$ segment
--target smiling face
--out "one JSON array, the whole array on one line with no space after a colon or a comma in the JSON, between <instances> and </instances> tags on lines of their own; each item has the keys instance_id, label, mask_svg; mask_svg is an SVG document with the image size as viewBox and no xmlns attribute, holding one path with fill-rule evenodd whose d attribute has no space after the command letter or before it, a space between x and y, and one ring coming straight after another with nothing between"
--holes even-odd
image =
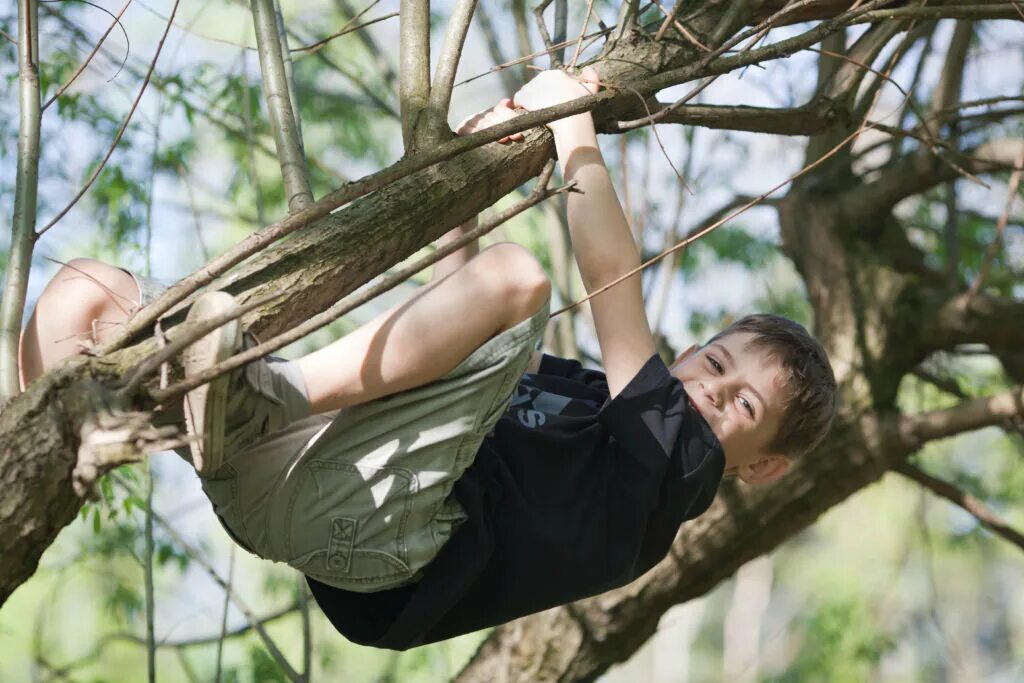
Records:
<instances>
[{"instance_id":1,"label":"smiling face","mask_svg":"<svg viewBox=\"0 0 1024 683\"><path fill-rule=\"evenodd\" d=\"M725 335L702 348L692 347L679 356L670 368L670 372L681 381L693 405L709 424L723 447L726 461L725 474L736 474L747 483L762 483L775 480L787 471L790 461L784 454L768 452L768 446L778 431L785 407L786 394L781 382L781 366L762 351L748 347L754 335L745 331Z\"/></svg>"}]
</instances>

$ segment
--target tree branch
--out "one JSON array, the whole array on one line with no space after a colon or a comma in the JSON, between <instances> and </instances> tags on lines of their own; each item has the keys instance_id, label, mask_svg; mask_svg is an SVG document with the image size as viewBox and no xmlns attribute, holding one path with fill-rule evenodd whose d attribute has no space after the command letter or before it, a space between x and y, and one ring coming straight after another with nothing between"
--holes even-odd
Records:
<instances>
[{"instance_id":1,"label":"tree branch","mask_svg":"<svg viewBox=\"0 0 1024 683\"><path fill-rule=\"evenodd\" d=\"M960 507L972 515L986 528L998 536L1024 550L1024 535L1009 525L992 510L978 499L947 482L932 476L907 461L894 468L897 472L929 489L934 493Z\"/></svg>"},{"instance_id":2,"label":"tree branch","mask_svg":"<svg viewBox=\"0 0 1024 683\"><path fill-rule=\"evenodd\" d=\"M948 437L1024 417L1024 386L1017 386L1007 391L981 398L964 401L951 408L934 410L914 415L905 415L900 418L898 428L900 439L907 452L914 452L927 442Z\"/></svg>"},{"instance_id":3,"label":"tree branch","mask_svg":"<svg viewBox=\"0 0 1024 683\"><path fill-rule=\"evenodd\" d=\"M929 312L926 317L929 327L923 331L922 338L930 342L934 349L949 349L962 344L984 344L996 349L1010 349L1020 344L1020 329L1008 321L1024 320L1024 301L1001 297L991 296L981 293L969 298L965 293L950 294L944 293L932 301L925 300L923 304Z\"/></svg>"},{"instance_id":4,"label":"tree branch","mask_svg":"<svg viewBox=\"0 0 1024 683\"><path fill-rule=\"evenodd\" d=\"M527 209L554 195L572 189L573 183L549 190L547 183L555 166L550 161L530 195L523 200L485 221L459 238L439 248L433 253L397 270L375 285L343 298L330 308L310 318L301 324L275 337L242 352L221 363L166 388L153 391L151 395L158 404L175 399L223 374L267 355L315 331L400 284L413 275L478 239ZM204 326L189 336L200 336L206 331ZM212 325L221 320L212 319L205 323ZM147 361L147 366L154 366L156 361ZM252 308L251 302L245 306Z\"/></svg>"},{"instance_id":5,"label":"tree branch","mask_svg":"<svg viewBox=\"0 0 1024 683\"><path fill-rule=\"evenodd\" d=\"M852 188L844 193L840 201L842 210L852 217L862 218L886 212L905 198L957 177L960 173L957 167L937 157L944 152L935 149L935 154L922 156L913 152L887 166L874 180ZM973 174L985 173L1014 167L1015 161L1024 142L1023 138L1008 138L990 141L952 157L958 166Z\"/></svg>"},{"instance_id":6,"label":"tree branch","mask_svg":"<svg viewBox=\"0 0 1024 683\"><path fill-rule=\"evenodd\" d=\"M430 99L430 70L429 0L401 0L400 9L400 86L399 90L403 140L407 157L417 152L417 135Z\"/></svg>"},{"instance_id":7,"label":"tree branch","mask_svg":"<svg viewBox=\"0 0 1024 683\"><path fill-rule=\"evenodd\" d=\"M15 196L10 249L0 310L0 400L11 398L20 392L19 369L19 338L35 238L41 117L38 57L38 0L18 0L19 37L18 44L19 66L19 130Z\"/></svg>"},{"instance_id":8,"label":"tree branch","mask_svg":"<svg viewBox=\"0 0 1024 683\"><path fill-rule=\"evenodd\" d=\"M839 103L822 98L799 107L779 109L741 105L686 105L675 109L659 119L660 123L672 123L704 127L712 129L724 129L782 135L813 135L824 130L838 122L845 120L848 113ZM629 122L621 122L620 129L629 126Z\"/></svg>"},{"instance_id":9,"label":"tree branch","mask_svg":"<svg viewBox=\"0 0 1024 683\"><path fill-rule=\"evenodd\" d=\"M277 16L278 8L275 0L251 0L251 5L262 75L264 94L284 184L286 199L289 210L293 212L307 208L314 202L308 179L298 120L298 112L294 109L288 71L291 66L282 42L287 40L279 29Z\"/></svg>"},{"instance_id":10,"label":"tree branch","mask_svg":"<svg viewBox=\"0 0 1024 683\"><path fill-rule=\"evenodd\" d=\"M464 44L478 0L458 0L448 21L448 27L439 59L435 70L434 79L430 89L429 104L432 119L431 134L438 134L442 125L447 131L447 119L456 72L461 58Z\"/></svg>"}]
</instances>

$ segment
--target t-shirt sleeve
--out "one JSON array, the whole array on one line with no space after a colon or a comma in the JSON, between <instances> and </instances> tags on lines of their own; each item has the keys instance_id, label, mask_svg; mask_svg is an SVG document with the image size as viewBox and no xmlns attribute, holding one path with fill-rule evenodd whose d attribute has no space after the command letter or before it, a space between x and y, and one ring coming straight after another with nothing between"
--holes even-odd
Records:
<instances>
[{"instance_id":1,"label":"t-shirt sleeve","mask_svg":"<svg viewBox=\"0 0 1024 683\"><path fill-rule=\"evenodd\" d=\"M622 391L602 408L599 418L613 436L615 448L608 478L606 495L610 510L609 522L618 527L622 537L642 539L651 523L663 524L666 520L652 520L652 513L657 512L677 527L686 518L685 512L694 501L672 500L667 508L662 499L667 492L677 490L676 484L694 476L712 481L716 489L724 462L720 444L708 425L690 405L682 383L672 376L662 360L656 355L651 357Z\"/></svg>"}]
</instances>

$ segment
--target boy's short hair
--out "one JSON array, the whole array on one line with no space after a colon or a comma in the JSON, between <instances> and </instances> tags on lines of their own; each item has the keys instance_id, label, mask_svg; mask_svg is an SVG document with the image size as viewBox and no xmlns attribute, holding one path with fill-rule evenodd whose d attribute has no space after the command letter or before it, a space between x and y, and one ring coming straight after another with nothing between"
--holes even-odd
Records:
<instances>
[{"instance_id":1,"label":"boy's short hair","mask_svg":"<svg viewBox=\"0 0 1024 683\"><path fill-rule=\"evenodd\" d=\"M779 429L768 446L768 452L784 454L792 458L799 457L814 449L824 438L830 427L836 411L837 393L835 377L827 355L821 343L800 324L781 316L770 314L752 314L737 320L715 335L707 344L733 333L748 333L754 335L747 347L761 352L780 363L782 370L782 382L787 396Z\"/></svg>"}]
</instances>

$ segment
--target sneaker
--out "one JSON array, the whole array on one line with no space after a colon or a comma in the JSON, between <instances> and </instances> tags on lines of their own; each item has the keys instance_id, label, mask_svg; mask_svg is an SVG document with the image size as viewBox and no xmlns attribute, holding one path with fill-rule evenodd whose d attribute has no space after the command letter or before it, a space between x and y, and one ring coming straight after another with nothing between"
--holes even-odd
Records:
<instances>
[{"instance_id":1,"label":"sneaker","mask_svg":"<svg viewBox=\"0 0 1024 683\"><path fill-rule=\"evenodd\" d=\"M219 469L223 461L227 404L227 398L233 373L227 373L187 393L183 405L187 433L196 438L189 444L194 468L201 474L209 474ZM181 358L186 378L190 377L223 361L237 352L242 346L242 333L240 320L233 320L216 329L186 348ZM226 292L216 291L203 293L192 306L186 318L188 322L205 320L232 310L238 306L234 297Z\"/></svg>"}]
</instances>

